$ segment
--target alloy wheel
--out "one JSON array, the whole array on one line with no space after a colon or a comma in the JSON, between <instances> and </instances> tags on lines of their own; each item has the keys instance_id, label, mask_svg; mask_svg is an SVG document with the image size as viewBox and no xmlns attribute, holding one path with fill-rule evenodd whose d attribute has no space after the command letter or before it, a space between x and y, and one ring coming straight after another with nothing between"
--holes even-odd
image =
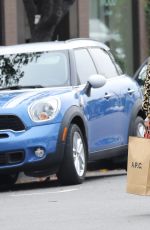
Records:
<instances>
[{"instance_id":1,"label":"alloy wheel","mask_svg":"<svg viewBox=\"0 0 150 230\"><path fill-rule=\"evenodd\" d=\"M78 175L81 176L84 174L85 168L85 151L83 142L81 137L79 133L76 131L73 136L73 156L75 168Z\"/></svg>"}]
</instances>

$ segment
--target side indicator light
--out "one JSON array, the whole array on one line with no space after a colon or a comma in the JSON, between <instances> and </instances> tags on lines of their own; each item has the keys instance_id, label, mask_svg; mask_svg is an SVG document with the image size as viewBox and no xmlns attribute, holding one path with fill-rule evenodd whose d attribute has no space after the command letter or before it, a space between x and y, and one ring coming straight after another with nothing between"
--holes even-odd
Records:
<instances>
[{"instance_id":1,"label":"side indicator light","mask_svg":"<svg viewBox=\"0 0 150 230\"><path fill-rule=\"evenodd\" d=\"M65 140L66 142L66 140L68 129L66 126L63 131L62 138L63 143Z\"/></svg>"}]
</instances>

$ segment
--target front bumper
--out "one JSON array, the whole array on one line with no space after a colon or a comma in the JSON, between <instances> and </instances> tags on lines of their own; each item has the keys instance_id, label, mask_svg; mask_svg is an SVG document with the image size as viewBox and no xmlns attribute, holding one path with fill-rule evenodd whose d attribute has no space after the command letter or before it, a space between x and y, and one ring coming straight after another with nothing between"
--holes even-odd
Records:
<instances>
[{"instance_id":1,"label":"front bumper","mask_svg":"<svg viewBox=\"0 0 150 230\"><path fill-rule=\"evenodd\" d=\"M0 131L0 172L17 171L22 171L32 173L30 174L40 171L53 171L60 162L62 158L61 152L59 148L59 138L60 122L55 124L46 125L40 126L36 126L24 131L19 132L5 131ZM44 151L44 156L40 158L35 155L35 150L38 148L42 148Z\"/></svg>"}]
</instances>

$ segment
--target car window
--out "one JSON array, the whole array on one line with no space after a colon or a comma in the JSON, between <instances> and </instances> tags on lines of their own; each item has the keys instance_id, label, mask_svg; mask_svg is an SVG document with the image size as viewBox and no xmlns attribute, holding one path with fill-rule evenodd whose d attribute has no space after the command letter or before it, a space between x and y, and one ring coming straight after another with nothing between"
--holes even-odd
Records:
<instances>
[{"instance_id":1,"label":"car window","mask_svg":"<svg viewBox=\"0 0 150 230\"><path fill-rule=\"evenodd\" d=\"M147 68L147 64L145 64L142 68L138 75L137 80L138 84L141 86L143 86L145 81Z\"/></svg>"},{"instance_id":2,"label":"car window","mask_svg":"<svg viewBox=\"0 0 150 230\"><path fill-rule=\"evenodd\" d=\"M44 52L24 53L10 54L0 56L0 88L19 85L22 86L33 85L40 85L45 87L54 86L61 86L68 85L69 83L69 77L68 64L67 53L61 51L49 52Z\"/></svg>"},{"instance_id":3,"label":"car window","mask_svg":"<svg viewBox=\"0 0 150 230\"><path fill-rule=\"evenodd\" d=\"M123 73L123 72L120 65L119 66L118 61L117 63L114 57L111 52L108 51L109 55L113 62L116 68L119 75L122 75Z\"/></svg>"},{"instance_id":4,"label":"car window","mask_svg":"<svg viewBox=\"0 0 150 230\"><path fill-rule=\"evenodd\" d=\"M93 58L99 73L100 74L106 77L107 78L109 78L114 77L118 75L118 73L115 66L107 52L99 48L91 48L89 49L92 56L92 58Z\"/></svg>"},{"instance_id":5,"label":"car window","mask_svg":"<svg viewBox=\"0 0 150 230\"><path fill-rule=\"evenodd\" d=\"M80 83L81 84L85 84L90 76L94 74L97 74L97 72L94 64L93 61L90 56L89 52L85 49L75 49L74 51L76 64L77 72Z\"/></svg>"}]
</instances>

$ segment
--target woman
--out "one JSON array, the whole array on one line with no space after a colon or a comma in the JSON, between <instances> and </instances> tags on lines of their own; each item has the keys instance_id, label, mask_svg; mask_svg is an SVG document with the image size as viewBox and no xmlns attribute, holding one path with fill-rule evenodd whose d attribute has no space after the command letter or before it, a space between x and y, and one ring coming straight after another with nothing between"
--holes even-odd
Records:
<instances>
[{"instance_id":1,"label":"woman","mask_svg":"<svg viewBox=\"0 0 150 230\"><path fill-rule=\"evenodd\" d=\"M146 76L146 77L144 85L144 95L143 106L143 110L144 110L146 115L145 124L146 127L150 127L150 58L149 58L147 67Z\"/></svg>"}]
</instances>

